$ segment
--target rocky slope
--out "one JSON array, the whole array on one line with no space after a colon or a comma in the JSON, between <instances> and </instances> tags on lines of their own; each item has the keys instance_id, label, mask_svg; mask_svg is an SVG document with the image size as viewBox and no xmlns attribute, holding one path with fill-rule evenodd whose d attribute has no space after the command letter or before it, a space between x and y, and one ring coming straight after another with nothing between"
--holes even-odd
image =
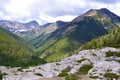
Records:
<instances>
[{"instance_id":1,"label":"rocky slope","mask_svg":"<svg viewBox=\"0 0 120 80\"><path fill-rule=\"evenodd\" d=\"M5 80L37 80L41 80L43 78L47 78L42 80L47 80L52 77L54 77L60 75L63 71L64 70L69 68L69 70L67 72L68 75L74 74L79 75L79 77L83 80L89 79L90 80L106 80L106 77L105 79L104 74L109 73L107 72L120 76L120 65L119 60L120 62L120 56L115 56L111 55L112 51L114 53L119 53L120 55L120 50L115 48L110 47L106 47L106 48L99 49L87 50L83 50L79 52L79 53L72 56L66 58L58 62L43 64L45 65L39 65L34 67L30 67L25 69L19 68L12 68L1 66L0 69L2 73L7 73L7 75L4 75ZM80 71L80 68L84 67L83 70L85 67L85 65L91 65L92 63L92 66L83 77L82 71ZM81 74L76 74L76 73L80 73ZM107 56L110 55L112 56ZM56 80L59 78L55 79Z\"/></svg>"}]
</instances>

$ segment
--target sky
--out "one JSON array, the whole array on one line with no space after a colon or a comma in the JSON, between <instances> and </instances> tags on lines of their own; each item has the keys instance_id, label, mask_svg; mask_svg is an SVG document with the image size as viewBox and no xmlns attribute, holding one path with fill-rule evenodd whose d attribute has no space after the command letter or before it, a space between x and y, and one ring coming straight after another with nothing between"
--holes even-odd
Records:
<instances>
[{"instance_id":1,"label":"sky","mask_svg":"<svg viewBox=\"0 0 120 80\"><path fill-rule=\"evenodd\" d=\"M49 22L54 22L58 20L66 21L70 21L74 19L76 17L82 14L91 9L95 9L106 8L108 9L119 16L120 16L120 0L0 0L0 20L7 20L23 22L28 22L32 20L36 20L41 25L42 25Z\"/></svg>"}]
</instances>

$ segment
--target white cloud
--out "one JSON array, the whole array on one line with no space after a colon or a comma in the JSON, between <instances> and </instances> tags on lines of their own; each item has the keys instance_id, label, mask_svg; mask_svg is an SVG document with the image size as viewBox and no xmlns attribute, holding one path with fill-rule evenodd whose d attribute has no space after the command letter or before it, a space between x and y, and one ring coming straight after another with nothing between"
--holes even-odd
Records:
<instances>
[{"instance_id":1,"label":"white cloud","mask_svg":"<svg viewBox=\"0 0 120 80\"><path fill-rule=\"evenodd\" d=\"M51 16L46 14L40 14L39 17L43 20L47 22L54 22L60 20L65 21L67 21L65 22L70 21L76 17L78 16L72 15L67 15L54 17Z\"/></svg>"},{"instance_id":2,"label":"white cloud","mask_svg":"<svg viewBox=\"0 0 120 80\"><path fill-rule=\"evenodd\" d=\"M69 21L73 19L77 16L92 8L95 9L103 8L103 7L107 8L115 13L120 16L120 4L119 0L118 1L117 3L117 0L113 0L116 2L113 4L109 0L105 1L99 0L100 1L96 0L0 0L0 3L2 3L2 5L0 5L0 17L1 19L14 20L25 22L35 19L36 20L41 24L48 22L53 22L58 20ZM108 5L107 3L109 1Z\"/></svg>"}]
</instances>

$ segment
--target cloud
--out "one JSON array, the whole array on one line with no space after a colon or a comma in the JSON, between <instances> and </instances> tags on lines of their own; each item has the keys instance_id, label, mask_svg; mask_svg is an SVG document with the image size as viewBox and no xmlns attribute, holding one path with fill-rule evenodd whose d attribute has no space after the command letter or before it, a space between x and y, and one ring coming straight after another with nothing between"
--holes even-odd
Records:
<instances>
[{"instance_id":1,"label":"cloud","mask_svg":"<svg viewBox=\"0 0 120 80\"><path fill-rule=\"evenodd\" d=\"M91 1L101 2L107 4L113 4L119 2L120 2L120 0L93 0Z\"/></svg>"},{"instance_id":2,"label":"cloud","mask_svg":"<svg viewBox=\"0 0 120 80\"><path fill-rule=\"evenodd\" d=\"M111 0L113 1L109 0L53 0L55 1L51 0L0 0L0 3L2 3L0 6L0 19L14 20L18 21L25 22L32 20L36 20L41 24L43 24L47 22L53 22L58 20L69 21L73 19L79 15L82 14L88 10L92 8L95 9L103 8L103 7L107 8L117 14L120 15L120 9L119 11L120 4L120 0ZM114 4L111 3L114 2Z\"/></svg>"},{"instance_id":3,"label":"cloud","mask_svg":"<svg viewBox=\"0 0 120 80\"><path fill-rule=\"evenodd\" d=\"M60 20L65 21L67 21L65 22L70 21L76 17L78 16L72 15L66 15L53 17L49 15L45 14L40 14L39 16L41 19L41 21L45 22L43 21L48 22L54 22Z\"/></svg>"}]
</instances>

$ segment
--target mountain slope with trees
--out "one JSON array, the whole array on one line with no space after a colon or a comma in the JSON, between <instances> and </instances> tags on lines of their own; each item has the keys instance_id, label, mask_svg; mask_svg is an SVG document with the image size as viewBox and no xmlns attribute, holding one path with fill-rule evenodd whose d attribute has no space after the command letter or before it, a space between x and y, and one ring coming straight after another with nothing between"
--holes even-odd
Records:
<instances>
[{"instance_id":1,"label":"mountain slope with trees","mask_svg":"<svg viewBox=\"0 0 120 80\"><path fill-rule=\"evenodd\" d=\"M82 49L92 49L104 47L109 46L109 47L113 47L120 48L120 27L117 28L112 31L110 31L112 32L107 35L103 36L102 36L97 39L94 39L82 46Z\"/></svg>"},{"instance_id":2,"label":"mountain slope with trees","mask_svg":"<svg viewBox=\"0 0 120 80\"><path fill-rule=\"evenodd\" d=\"M65 30L62 34L61 32L61 37L59 33L58 35L60 36L55 35L55 38L50 41L44 45L39 48L40 50L38 51L40 51L44 50L43 51L40 55L40 57L46 59L46 60L51 62L52 61L57 61L63 58L73 54L74 53L75 53L78 48L84 43L91 40L92 39L105 34L108 32L104 29L103 25L96 20L95 20L91 17L85 17L83 20L78 23L74 23L73 26L74 27L75 25L75 28L74 28L65 34L63 33L68 29L63 29Z\"/></svg>"},{"instance_id":3,"label":"mountain slope with trees","mask_svg":"<svg viewBox=\"0 0 120 80\"><path fill-rule=\"evenodd\" d=\"M11 66L25 66L34 65L39 63L44 62L44 61L40 59L34 54L33 50L29 47L27 46L29 46L27 42L25 40L14 34L9 31L6 30L1 27L0 28L0 65Z\"/></svg>"},{"instance_id":4,"label":"mountain slope with trees","mask_svg":"<svg viewBox=\"0 0 120 80\"><path fill-rule=\"evenodd\" d=\"M66 26L51 33L47 39L47 42L43 44L37 49L37 53L40 54L40 57L46 59L46 60L51 62L52 61L57 61L63 58L73 54L76 53L78 48L83 44L93 39L106 34L110 32L111 32L112 29L119 27L120 21L120 17L109 11L108 9L103 8L98 10L92 9L85 13L79 16L66 25Z\"/></svg>"}]
</instances>

